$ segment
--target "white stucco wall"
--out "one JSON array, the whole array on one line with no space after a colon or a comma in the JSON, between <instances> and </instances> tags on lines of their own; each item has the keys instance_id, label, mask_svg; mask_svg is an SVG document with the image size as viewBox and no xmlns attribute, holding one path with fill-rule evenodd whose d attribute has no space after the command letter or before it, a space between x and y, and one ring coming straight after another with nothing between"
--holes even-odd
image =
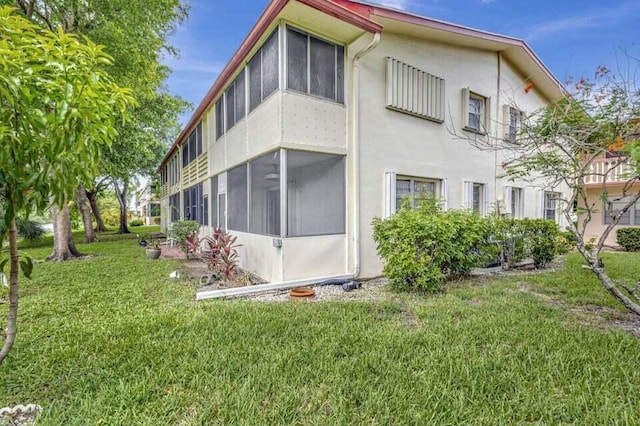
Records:
<instances>
[{"instance_id":1,"label":"white stucco wall","mask_svg":"<svg viewBox=\"0 0 640 426\"><path fill-rule=\"evenodd\" d=\"M491 211L497 200L503 199L504 185L525 187L524 196L525 215L539 218L539 190L532 188L526 189L527 182L507 183L495 178L500 172L501 157L491 150L479 150L467 138L484 138L462 129L462 89L466 88L490 99L490 132L494 137L502 133L502 105L513 100L526 111L533 111L545 105L545 101L534 90L527 95L524 91L525 79L503 59L499 68L498 53L466 48L383 33L380 45L363 59L360 66L361 89L360 96L360 189L361 275L365 277L380 275L382 267L372 236L371 220L384 214L384 172L394 172L400 175L447 180L447 203L449 208L462 208L464 180L486 184L486 195ZM441 124L386 108L386 56L391 57L434 75L445 79L445 122Z\"/></svg>"}]
</instances>

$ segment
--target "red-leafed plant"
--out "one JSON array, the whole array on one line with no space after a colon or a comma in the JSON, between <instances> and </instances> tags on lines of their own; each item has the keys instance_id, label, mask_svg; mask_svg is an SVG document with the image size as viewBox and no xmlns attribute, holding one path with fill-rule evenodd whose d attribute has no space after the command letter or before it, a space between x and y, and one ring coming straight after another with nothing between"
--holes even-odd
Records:
<instances>
[{"instance_id":1,"label":"red-leafed plant","mask_svg":"<svg viewBox=\"0 0 640 426\"><path fill-rule=\"evenodd\" d=\"M207 262L209 270L219 275L221 279L228 281L234 279L238 272L238 261L239 255L237 249L240 245L236 244L237 237L229 234L220 228L216 228L212 236L204 238L205 247L205 251L202 258Z\"/></svg>"},{"instance_id":2,"label":"red-leafed plant","mask_svg":"<svg viewBox=\"0 0 640 426\"><path fill-rule=\"evenodd\" d=\"M184 241L180 245L183 252L185 252L188 258L193 256L199 247L202 240L198 238L198 233L192 233L187 235Z\"/></svg>"}]
</instances>

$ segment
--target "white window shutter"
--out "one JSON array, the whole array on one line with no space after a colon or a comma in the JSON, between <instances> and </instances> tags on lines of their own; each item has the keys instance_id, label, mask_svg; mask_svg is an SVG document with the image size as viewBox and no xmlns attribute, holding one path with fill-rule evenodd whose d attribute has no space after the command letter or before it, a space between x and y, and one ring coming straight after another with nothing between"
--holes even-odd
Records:
<instances>
[{"instance_id":1,"label":"white window shutter","mask_svg":"<svg viewBox=\"0 0 640 426\"><path fill-rule=\"evenodd\" d=\"M525 189L523 186L520 190L519 211L520 217L525 217Z\"/></svg>"},{"instance_id":2,"label":"white window shutter","mask_svg":"<svg viewBox=\"0 0 640 426\"><path fill-rule=\"evenodd\" d=\"M470 94L469 88L463 88L462 91L462 127L468 127L469 125L469 115L468 111L469 103L469 92Z\"/></svg>"},{"instance_id":3,"label":"white window shutter","mask_svg":"<svg viewBox=\"0 0 640 426\"><path fill-rule=\"evenodd\" d=\"M509 137L510 117L510 107L508 104L504 104L502 110L502 121L503 119L502 127L503 139L508 141Z\"/></svg>"},{"instance_id":4,"label":"white window shutter","mask_svg":"<svg viewBox=\"0 0 640 426\"><path fill-rule=\"evenodd\" d=\"M492 116L491 101L491 97L487 97L485 100L485 106L484 123L485 129L483 130L487 133L490 133L491 129Z\"/></svg>"},{"instance_id":5,"label":"white window shutter","mask_svg":"<svg viewBox=\"0 0 640 426\"><path fill-rule=\"evenodd\" d=\"M567 225L567 222L564 213L564 206L563 195L562 193L558 193L558 199L556 202L556 211L557 209L556 215L558 219L557 222L560 228L564 230Z\"/></svg>"},{"instance_id":6,"label":"white window shutter","mask_svg":"<svg viewBox=\"0 0 640 426\"><path fill-rule=\"evenodd\" d=\"M538 216L539 218L543 218L545 217L544 206L544 189L540 189L536 192L538 192Z\"/></svg>"},{"instance_id":7,"label":"white window shutter","mask_svg":"<svg viewBox=\"0 0 640 426\"><path fill-rule=\"evenodd\" d=\"M468 181L464 181L463 184L463 194L462 207L466 209L471 209L473 206L473 182Z\"/></svg>"},{"instance_id":8,"label":"white window shutter","mask_svg":"<svg viewBox=\"0 0 640 426\"><path fill-rule=\"evenodd\" d=\"M511 186L505 186L504 189L504 211L499 213L509 214L507 215L513 215L514 213L511 208L512 204L512 200L513 190Z\"/></svg>"},{"instance_id":9,"label":"white window shutter","mask_svg":"<svg viewBox=\"0 0 640 426\"><path fill-rule=\"evenodd\" d=\"M447 211L449 207L448 204L448 180L449 179L445 178L441 180L441 193L442 207L443 211Z\"/></svg>"},{"instance_id":10,"label":"white window shutter","mask_svg":"<svg viewBox=\"0 0 640 426\"><path fill-rule=\"evenodd\" d=\"M483 215L486 216L490 213L490 209L492 200L492 196L490 184L485 182L484 186L483 195L484 200Z\"/></svg>"},{"instance_id":11,"label":"white window shutter","mask_svg":"<svg viewBox=\"0 0 640 426\"><path fill-rule=\"evenodd\" d=\"M396 209L396 173L392 172L385 172L384 179L384 189L385 193L384 198L384 218L388 218L395 213Z\"/></svg>"}]
</instances>

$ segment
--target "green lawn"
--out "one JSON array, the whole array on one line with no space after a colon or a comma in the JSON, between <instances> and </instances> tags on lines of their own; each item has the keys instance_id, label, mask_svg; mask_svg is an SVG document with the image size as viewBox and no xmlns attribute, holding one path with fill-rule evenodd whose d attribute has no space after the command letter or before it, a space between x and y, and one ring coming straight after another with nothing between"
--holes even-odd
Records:
<instances>
[{"instance_id":1,"label":"green lawn","mask_svg":"<svg viewBox=\"0 0 640 426\"><path fill-rule=\"evenodd\" d=\"M135 240L116 241L107 235L100 244L78 246L83 252L95 254L92 259L62 263L38 263L32 281L23 280L18 340L7 362L0 367L0 406L35 402L45 408L39 424L53 425L90 424L483 424L640 424L640 340L625 332L585 326L568 309L586 304L617 307L574 256L569 256L567 271L453 283L445 294L437 296L389 295L389 301L374 303L261 303L242 301L194 301L195 287L171 282L167 275L179 265L175 262L147 260ZM615 277L632 279L640 276L640 255L608 255L605 261ZM24 250L42 259L50 250L33 246ZM549 298L566 302L563 306L547 303Z\"/></svg>"}]
</instances>

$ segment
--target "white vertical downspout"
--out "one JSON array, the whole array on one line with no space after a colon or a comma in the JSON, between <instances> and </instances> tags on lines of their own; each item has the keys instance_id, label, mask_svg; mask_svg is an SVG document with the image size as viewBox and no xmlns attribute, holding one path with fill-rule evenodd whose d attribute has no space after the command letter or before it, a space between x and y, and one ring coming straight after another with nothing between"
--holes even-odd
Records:
<instances>
[{"instance_id":1,"label":"white vertical downspout","mask_svg":"<svg viewBox=\"0 0 640 426\"><path fill-rule=\"evenodd\" d=\"M352 72L353 78L352 105L353 105L352 130L353 158L353 166L352 177L354 192L354 204L353 237L353 262L354 268L352 273L354 278L358 277L360 273L360 165L360 154L359 131L360 122L359 117L360 110L359 105L359 62L361 58L377 47L380 41L381 35L379 32L374 34L374 37L370 44L354 55Z\"/></svg>"},{"instance_id":2,"label":"white vertical downspout","mask_svg":"<svg viewBox=\"0 0 640 426\"><path fill-rule=\"evenodd\" d=\"M497 84L496 107L496 123L494 133L495 139L494 160L494 198L493 202L497 212L498 212L497 205L498 195L499 153L497 148L499 141L500 133L503 126L499 123L504 122L505 117L500 117L500 113L501 109L500 105L502 64L502 57L501 52L497 52Z\"/></svg>"}]
</instances>

